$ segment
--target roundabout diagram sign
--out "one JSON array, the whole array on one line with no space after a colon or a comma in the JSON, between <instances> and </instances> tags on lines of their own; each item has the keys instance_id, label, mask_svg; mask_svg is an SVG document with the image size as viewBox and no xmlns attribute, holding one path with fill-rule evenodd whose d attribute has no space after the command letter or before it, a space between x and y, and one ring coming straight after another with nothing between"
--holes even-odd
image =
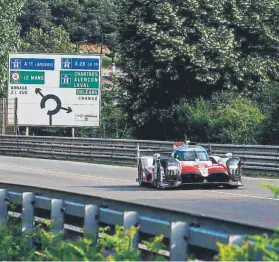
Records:
<instances>
[{"instance_id":1,"label":"roundabout diagram sign","mask_svg":"<svg viewBox=\"0 0 279 262\"><path fill-rule=\"evenodd\" d=\"M35 93L40 95L42 98L40 104L41 109L44 109L46 106L46 102L49 100L54 100L56 104L56 106L53 110L49 110L47 113L48 116L49 114L49 124L51 127L52 123L52 116L53 116L60 112L60 110L64 110L68 113L71 113L72 111L72 110L69 106L68 108L62 107L62 103L59 97L55 95L51 94L49 94L45 96L42 94L41 89L37 88L35 91Z\"/></svg>"},{"instance_id":2,"label":"roundabout diagram sign","mask_svg":"<svg viewBox=\"0 0 279 262\"><path fill-rule=\"evenodd\" d=\"M18 126L60 126L77 127L79 126L98 127L100 120L100 98L101 92L100 88L101 78L101 57L98 55L38 54L14 53L9 55L8 98L18 98ZM14 124L12 119L10 124Z\"/></svg>"}]
</instances>

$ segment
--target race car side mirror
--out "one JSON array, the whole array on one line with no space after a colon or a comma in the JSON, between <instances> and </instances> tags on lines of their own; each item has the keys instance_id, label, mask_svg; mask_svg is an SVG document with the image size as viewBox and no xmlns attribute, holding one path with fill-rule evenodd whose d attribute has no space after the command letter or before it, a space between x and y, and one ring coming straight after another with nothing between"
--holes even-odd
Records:
<instances>
[{"instance_id":1,"label":"race car side mirror","mask_svg":"<svg viewBox=\"0 0 279 262\"><path fill-rule=\"evenodd\" d=\"M154 154L153 157L155 159L159 159L161 155L159 154Z\"/></svg>"},{"instance_id":2,"label":"race car side mirror","mask_svg":"<svg viewBox=\"0 0 279 262\"><path fill-rule=\"evenodd\" d=\"M227 157L229 158L232 157L232 153L227 153L226 156Z\"/></svg>"}]
</instances>

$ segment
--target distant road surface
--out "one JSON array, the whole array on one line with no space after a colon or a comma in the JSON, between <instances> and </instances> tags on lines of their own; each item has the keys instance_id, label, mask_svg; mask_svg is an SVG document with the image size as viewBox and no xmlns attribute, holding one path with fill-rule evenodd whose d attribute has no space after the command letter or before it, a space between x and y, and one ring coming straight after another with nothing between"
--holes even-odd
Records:
<instances>
[{"instance_id":1,"label":"distant road surface","mask_svg":"<svg viewBox=\"0 0 279 262\"><path fill-rule=\"evenodd\" d=\"M21 158L0 156L0 182L27 185L67 191L81 194L85 193L93 196L108 197L120 200L124 200L135 203L151 204L158 207L162 207L173 210L182 211L224 219L233 220L237 222L244 222L247 224L262 226L272 229L279 225L279 199L275 199L269 190L260 187L260 183L270 183L279 186L279 180L269 179L243 178L244 186L236 190L214 189L201 189L158 190L150 188L140 188L135 180L136 178L136 168L126 167L121 167L62 161Z\"/></svg>"}]
</instances>

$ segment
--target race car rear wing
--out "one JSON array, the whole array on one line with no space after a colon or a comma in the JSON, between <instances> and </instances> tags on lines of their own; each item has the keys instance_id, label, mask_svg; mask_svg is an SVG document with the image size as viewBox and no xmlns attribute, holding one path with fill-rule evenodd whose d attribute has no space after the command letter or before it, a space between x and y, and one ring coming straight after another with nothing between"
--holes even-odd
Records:
<instances>
[{"instance_id":1,"label":"race car rear wing","mask_svg":"<svg viewBox=\"0 0 279 262\"><path fill-rule=\"evenodd\" d=\"M170 156L173 150L173 149L168 147L158 148L160 149L152 148L145 148L141 149L138 143L137 146L137 159L138 159L143 156L153 156L155 154L162 154L162 156ZM144 155L141 154L143 153Z\"/></svg>"},{"instance_id":2,"label":"race car rear wing","mask_svg":"<svg viewBox=\"0 0 279 262\"><path fill-rule=\"evenodd\" d=\"M174 142L173 146L174 148L174 150L178 148L180 146L182 146L186 144L186 145L191 146L195 146L198 144L195 142L191 142L188 140L184 142Z\"/></svg>"}]
</instances>

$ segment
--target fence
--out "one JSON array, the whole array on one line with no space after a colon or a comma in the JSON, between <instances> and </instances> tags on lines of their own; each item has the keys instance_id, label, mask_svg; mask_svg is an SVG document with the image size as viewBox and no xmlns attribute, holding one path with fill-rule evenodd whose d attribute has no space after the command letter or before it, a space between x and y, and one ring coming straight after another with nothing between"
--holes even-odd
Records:
<instances>
[{"instance_id":1,"label":"fence","mask_svg":"<svg viewBox=\"0 0 279 262\"><path fill-rule=\"evenodd\" d=\"M89 161L103 161L127 164L136 164L137 152L137 147L140 148L141 155L152 154L155 152L164 152L169 156L173 149L173 142L156 141L134 140L96 139L82 138L50 137L24 136L14 136L4 135L0 137L0 154L5 155L11 155L29 157L37 157L59 159ZM263 173L268 172L279 173L279 146L247 145L240 145L204 144L200 144L208 149L210 154L222 156L229 152L241 158L243 171Z\"/></svg>"},{"instance_id":2,"label":"fence","mask_svg":"<svg viewBox=\"0 0 279 262\"><path fill-rule=\"evenodd\" d=\"M92 233L96 233L100 224L112 226L121 225L127 229L133 226L138 226L138 231L134 243L134 247L139 248L144 248L139 242L140 237L145 234L152 236L163 234L168 243L168 250L164 253L172 261L185 261L187 258L189 245L214 251L219 251L216 242L227 244L231 243L238 244L243 240L243 234L264 233L271 233L274 231L269 231L262 228L252 228L248 226L227 221L223 221L216 219L197 216L192 216L184 217L180 220L175 219L174 212L156 208L152 208L152 212L148 215L150 210L145 206L127 203L120 201L117 202L118 206L127 210L115 209L108 208L115 205L115 201L101 199L109 205L100 205L100 199L95 201L88 196L84 196L86 200L83 204L76 202L72 202L75 194L65 192L64 197L70 200L55 199L46 195L45 191L49 195L59 195L59 193L49 190L32 188L32 192L25 192L20 190L27 190L19 184L20 192L12 191L5 189L0 189L0 224L4 225L7 223L8 203L16 205L22 221L22 226L24 230L32 229L34 222L43 219L50 219L54 222L53 234L65 229L73 230L71 226L76 226L75 220L81 219L79 227L84 229L83 234ZM161 219L160 215L163 211L165 219ZM10 187L6 184L2 184L1 187ZM74 218L69 221L69 217ZM41 193L38 195L38 189Z\"/></svg>"}]
</instances>

